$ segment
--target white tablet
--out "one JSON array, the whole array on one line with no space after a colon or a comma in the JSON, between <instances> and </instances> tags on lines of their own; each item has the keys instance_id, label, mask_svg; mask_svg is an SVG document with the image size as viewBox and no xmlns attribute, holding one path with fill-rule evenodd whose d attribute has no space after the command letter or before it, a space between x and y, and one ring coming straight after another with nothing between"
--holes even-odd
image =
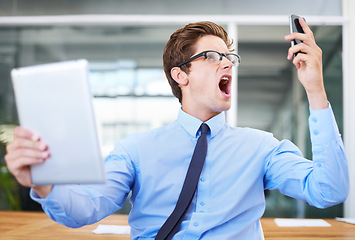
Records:
<instances>
[{"instance_id":1,"label":"white tablet","mask_svg":"<svg viewBox=\"0 0 355 240\"><path fill-rule=\"evenodd\" d=\"M88 62L85 60L75 60L73 61L61 62L21 68L12 70L12 77L20 125L38 134L44 142L48 144L51 157L42 164L31 167L32 180L35 185L56 184L70 184L105 183L105 176L103 164L103 160L101 155L95 122L91 95L88 80Z\"/></svg>"}]
</instances>

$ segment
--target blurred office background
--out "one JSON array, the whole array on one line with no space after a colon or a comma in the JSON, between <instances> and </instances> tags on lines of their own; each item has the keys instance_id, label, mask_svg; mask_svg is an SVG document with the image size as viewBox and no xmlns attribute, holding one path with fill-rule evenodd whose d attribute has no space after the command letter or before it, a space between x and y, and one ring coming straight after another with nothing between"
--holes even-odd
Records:
<instances>
[{"instance_id":1,"label":"blurred office background","mask_svg":"<svg viewBox=\"0 0 355 240\"><path fill-rule=\"evenodd\" d=\"M307 158L311 158L310 141L308 131L308 106L305 94L297 79L294 66L286 59L289 42L284 42L284 36L289 33L288 15L295 13L306 17L323 52L324 76L327 93L337 120L340 131L343 134L343 47L344 1L338 0L296 1L272 0L268 1L256 0L247 1L237 0L182 0L178 1L164 0L151 1L135 0L126 1L108 0L99 1L89 0L72 1L68 0L55 1L37 0L0 0L0 137L1 143L0 196L2 209L37 209L26 197L27 190L18 187L12 180L3 164L4 144L11 140L13 127L18 124L15 100L11 83L10 72L13 68L45 63L84 58L90 62L90 82L103 155L108 154L117 141L136 131L142 131L161 126L175 120L180 105L172 95L162 68L162 55L164 47L171 33L189 22L203 20L211 20L223 25L235 42L236 51L242 58L241 64L235 72L233 108L227 113L227 120L231 125L246 126L272 132L279 139L290 139L297 144ZM323 210L316 209L300 201L288 198L275 191L266 191L267 203L265 217L335 217L344 215L344 209L342 204ZM127 203L120 213L127 213L130 207Z\"/></svg>"}]
</instances>

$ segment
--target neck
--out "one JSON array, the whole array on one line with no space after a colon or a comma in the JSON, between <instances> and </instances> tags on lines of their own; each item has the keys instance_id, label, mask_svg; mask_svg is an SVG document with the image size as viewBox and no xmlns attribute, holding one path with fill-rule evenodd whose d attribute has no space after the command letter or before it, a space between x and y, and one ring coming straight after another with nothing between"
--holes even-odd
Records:
<instances>
[{"instance_id":1,"label":"neck","mask_svg":"<svg viewBox=\"0 0 355 240\"><path fill-rule=\"evenodd\" d=\"M184 107L182 104L182 110L192 116L202 121L203 122L205 122L222 112L210 112L204 111L200 109L200 110L195 111L187 107Z\"/></svg>"}]
</instances>

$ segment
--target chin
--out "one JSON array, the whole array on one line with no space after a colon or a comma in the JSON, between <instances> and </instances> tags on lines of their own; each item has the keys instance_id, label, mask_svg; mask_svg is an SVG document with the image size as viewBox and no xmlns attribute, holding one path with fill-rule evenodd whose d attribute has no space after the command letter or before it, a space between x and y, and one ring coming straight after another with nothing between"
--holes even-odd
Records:
<instances>
[{"instance_id":1,"label":"chin","mask_svg":"<svg viewBox=\"0 0 355 240\"><path fill-rule=\"evenodd\" d=\"M221 111L228 111L231 107L231 101L227 101L229 102L225 102L222 107L224 109Z\"/></svg>"},{"instance_id":2,"label":"chin","mask_svg":"<svg viewBox=\"0 0 355 240\"><path fill-rule=\"evenodd\" d=\"M215 109L219 109L216 111L218 112L228 111L229 110L231 106L230 101L228 104L224 104L221 106Z\"/></svg>"}]
</instances>

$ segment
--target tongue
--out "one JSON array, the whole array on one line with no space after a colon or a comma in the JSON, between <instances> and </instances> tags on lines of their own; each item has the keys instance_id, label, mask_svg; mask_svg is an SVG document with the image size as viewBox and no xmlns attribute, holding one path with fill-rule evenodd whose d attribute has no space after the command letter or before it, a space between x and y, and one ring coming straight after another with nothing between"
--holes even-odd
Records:
<instances>
[{"instance_id":1,"label":"tongue","mask_svg":"<svg viewBox=\"0 0 355 240\"><path fill-rule=\"evenodd\" d=\"M227 94L228 94L228 81L226 80L221 80L219 84L219 86L220 90Z\"/></svg>"}]
</instances>

